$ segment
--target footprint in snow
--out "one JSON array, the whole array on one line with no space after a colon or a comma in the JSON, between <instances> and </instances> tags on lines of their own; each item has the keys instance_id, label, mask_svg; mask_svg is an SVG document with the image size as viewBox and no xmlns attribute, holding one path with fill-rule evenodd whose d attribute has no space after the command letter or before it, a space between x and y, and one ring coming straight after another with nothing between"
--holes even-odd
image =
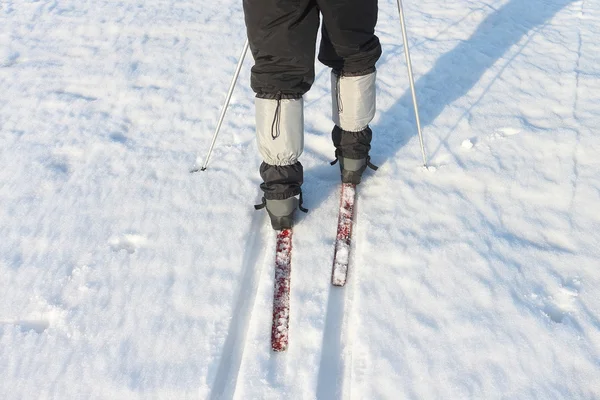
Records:
<instances>
[{"instance_id":1,"label":"footprint in snow","mask_svg":"<svg viewBox=\"0 0 600 400\"><path fill-rule=\"evenodd\" d=\"M17 63L18 58L19 60L20 54L17 52L9 49L3 48L5 49L0 50L0 68L5 68L10 67Z\"/></svg>"},{"instance_id":2,"label":"footprint in snow","mask_svg":"<svg viewBox=\"0 0 600 400\"><path fill-rule=\"evenodd\" d=\"M60 160L53 160L48 164L48 168L56 174L59 175L69 176L70 174L70 168L68 163L64 161Z\"/></svg>"},{"instance_id":3,"label":"footprint in snow","mask_svg":"<svg viewBox=\"0 0 600 400\"><path fill-rule=\"evenodd\" d=\"M477 139L475 138L469 138L471 139L467 139L462 142L461 147L466 150L469 150L473 148L477 143Z\"/></svg>"},{"instance_id":4,"label":"footprint in snow","mask_svg":"<svg viewBox=\"0 0 600 400\"><path fill-rule=\"evenodd\" d=\"M32 331L40 334L49 328L50 324L49 320L43 320L28 320L6 321L0 321L0 325L4 325L15 326L19 328L23 333L26 333Z\"/></svg>"},{"instance_id":5,"label":"footprint in snow","mask_svg":"<svg viewBox=\"0 0 600 400\"><path fill-rule=\"evenodd\" d=\"M502 139L519 134L521 131L521 129L509 127L504 127L506 128L500 128L495 131L491 136L490 140Z\"/></svg>"},{"instance_id":6,"label":"footprint in snow","mask_svg":"<svg viewBox=\"0 0 600 400\"><path fill-rule=\"evenodd\" d=\"M493 141L515 135L520 133L522 130L515 128L507 127L498 129L487 137L489 141ZM474 137L463 140L461 144L461 148L465 151L469 151L478 145L479 140L477 137Z\"/></svg>"},{"instance_id":7,"label":"footprint in snow","mask_svg":"<svg viewBox=\"0 0 600 400\"><path fill-rule=\"evenodd\" d=\"M109 139L114 143L123 144L127 144L129 140L126 135L120 132L113 132L109 135Z\"/></svg>"},{"instance_id":8,"label":"footprint in snow","mask_svg":"<svg viewBox=\"0 0 600 400\"><path fill-rule=\"evenodd\" d=\"M576 310L576 300L579 295L580 281L577 279L571 279L560 288L555 295L547 298L541 311L548 316L554 323L563 323L564 319L573 312Z\"/></svg>"},{"instance_id":9,"label":"footprint in snow","mask_svg":"<svg viewBox=\"0 0 600 400\"><path fill-rule=\"evenodd\" d=\"M126 251L130 254L132 254L139 248L143 246L147 243L147 239L141 235L132 233L128 233L117 237L114 237L109 240L109 244L114 252L118 252L122 250Z\"/></svg>"}]
</instances>

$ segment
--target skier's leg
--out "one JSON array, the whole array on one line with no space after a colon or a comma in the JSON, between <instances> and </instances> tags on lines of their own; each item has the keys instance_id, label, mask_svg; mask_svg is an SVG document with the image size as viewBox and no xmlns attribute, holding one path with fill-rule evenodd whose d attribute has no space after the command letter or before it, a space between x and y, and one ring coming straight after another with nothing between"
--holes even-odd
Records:
<instances>
[{"instance_id":1,"label":"skier's leg","mask_svg":"<svg viewBox=\"0 0 600 400\"><path fill-rule=\"evenodd\" d=\"M378 11L377 0L317 0L323 16L322 38L319 55L319 61L332 68L331 78L332 96L332 118L335 125L332 133L332 137L336 151L336 158L340 163L342 182L359 184L362 174L368 165L373 167L369 160L369 155L372 132L368 125L374 117L376 105L375 96L375 64L381 54L381 48L378 38L374 33Z\"/></svg>"},{"instance_id":2,"label":"skier's leg","mask_svg":"<svg viewBox=\"0 0 600 400\"><path fill-rule=\"evenodd\" d=\"M283 229L291 226L295 209L300 205L301 187L303 180L303 168L298 159L303 150L303 96L310 88L314 80L314 58L316 37L319 23L319 13L315 0L243 0L245 18L250 46L255 62L251 75L251 85L256 94L256 129L258 146L263 159L260 169L260 174L263 180L261 187L264 193L264 203L271 218L273 229Z\"/></svg>"}]
</instances>

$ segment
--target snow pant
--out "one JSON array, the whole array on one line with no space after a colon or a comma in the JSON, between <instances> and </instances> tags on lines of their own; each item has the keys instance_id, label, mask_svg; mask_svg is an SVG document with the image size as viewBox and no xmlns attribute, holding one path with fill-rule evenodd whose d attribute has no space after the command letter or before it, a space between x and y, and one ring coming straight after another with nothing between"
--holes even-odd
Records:
<instances>
[{"instance_id":1,"label":"snow pant","mask_svg":"<svg viewBox=\"0 0 600 400\"><path fill-rule=\"evenodd\" d=\"M315 52L317 33L322 15L322 37L318 57L321 62L332 69L332 118L335 124L332 136L336 150L336 156L357 159L366 158L370 149L371 131L368 125L375 113L375 64L381 54L379 39L374 33L378 10L377 0L243 0L245 19L250 46L255 62L251 72L251 86L255 93L257 143L264 161L259 168L263 182L261 186L265 199L281 200L300 194L303 181L303 168L298 159L303 150L303 96L313 84L315 75Z\"/></svg>"}]
</instances>

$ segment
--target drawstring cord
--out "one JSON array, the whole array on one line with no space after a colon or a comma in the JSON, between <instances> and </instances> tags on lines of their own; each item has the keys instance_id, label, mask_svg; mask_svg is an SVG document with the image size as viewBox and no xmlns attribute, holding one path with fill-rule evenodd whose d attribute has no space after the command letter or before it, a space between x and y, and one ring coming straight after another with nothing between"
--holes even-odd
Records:
<instances>
[{"instance_id":1,"label":"drawstring cord","mask_svg":"<svg viewBox=\"0 0 600 400\"><path fill-rule=\"evenodd\" d=\"M281 107L282 93L278 91L276 98L277 102L277 106L276 106L274 118L272 124L271 135L273 140L277 139L280 136L281 132Z\"/></svg>"}]
</instances>

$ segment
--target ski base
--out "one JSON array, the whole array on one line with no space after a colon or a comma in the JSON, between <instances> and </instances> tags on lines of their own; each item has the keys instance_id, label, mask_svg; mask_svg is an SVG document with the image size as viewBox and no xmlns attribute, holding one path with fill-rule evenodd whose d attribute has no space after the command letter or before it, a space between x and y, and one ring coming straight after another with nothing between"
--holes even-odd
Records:
<instances>
[{"instance_id":1,"label":"ski base","mask_svg":"<svg viewBox=\"0 0 600 400\"><path fill-rule=\"evenodd\" d=\"M277 232L276 246L275 269L273 312L273 318L271 340L271 344L272 350L278 352L284 351L288 348L289 328L290 279L291 275L292 229L285 229Z\"/></svg>"},{"instance_id":2,"label":"ski base","mask_svg":"<svg viewBox=\"0 0 600 400\"><path fill-rule=\"evenodd\" d=\"M343 183L341 187L340 204L337 231L333 264L332 271L332 284L335 286L344 286L346 282L351 252L351 242L352 230L354 219L354 208L356 197L356 184Z\"/></svg>"}]
</instances>

